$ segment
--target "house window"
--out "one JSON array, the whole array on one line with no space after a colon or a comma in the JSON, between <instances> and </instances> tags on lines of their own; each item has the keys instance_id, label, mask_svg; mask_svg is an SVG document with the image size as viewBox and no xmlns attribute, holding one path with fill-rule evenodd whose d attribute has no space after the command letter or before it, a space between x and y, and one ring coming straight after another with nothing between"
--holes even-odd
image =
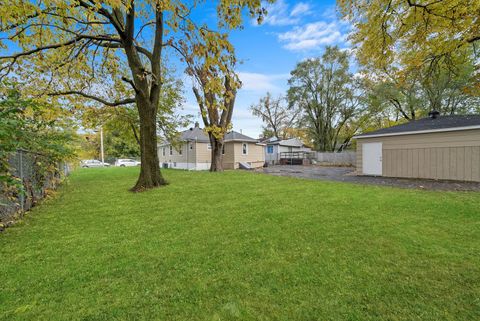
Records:
<instances>
[{"instance_id":1,"label":"house window","mask_svg":"<svg viewBox=\"0 0 480 321\"><path fill-rule=\"evenodd\" d=\"M210 143L207 145L207 149L210 150L212 149L212 145Z\"/></svg>"},{"instance_id":2,"label":"house window","mask_svg":"<svg viewBox=\"0 0 480 321\"><path fill-rule=\"evenodd\" d=\"M225 145L222 145L222 155L226 154L225 153Z\"/></svg>"},{"instance_id":3,"label":"house window","mask_svg":"<svg viewBox=\"0 0 480 321\"><path fill-rule=\"evenodd\" d=\"M188 144L190 145L190 150L193 150L193 143Z\"/></svg>"},{"instance_id":4,"label":"house window","mask_svg":"<svg viewBox=\"0 0 480 321\"><path fill-rule=\"evenodd\" d=\"M243 155L247 155L248 153L248 147L247 143L242 143L242 153Z\"/></svg>"},{"instance_id":5,"label":"house window","mask_svg":"<svg viewBox=\"0 0 480 321\"><path fill-rule=\"evenodd\" d=\"M178 151L179 155L182 155L183 151L183 145L180 145L180 147Z\"/></svg>"},{"instance_id":6,"label":"house window","mask_svg":"<svg viewBox=\"0 0 480 321\"><path fill-rule=\"evenodd\" d=\"M165 151L165 147L163 147L162 150L162 155L165 156L166 152Z\"/></svg>"},{"instance_id":7,"label":"house window","mask_svg":"<svg viewBox=\"0 0 480 321\"><path fill-rule=\"evenodd\" d=\"M173 155L173 147L171 146L169 146L169 155Z\"/></svg>"},{"instance_id":8,"label":"house window","mask_svg":"<svg viewBox=\"0 0 480 321\"><path fill-rule=\"evenodd\" d=\"M267 146L267 153L269 154L273 154L273 146Z\"/></svg>"}]
</instances>

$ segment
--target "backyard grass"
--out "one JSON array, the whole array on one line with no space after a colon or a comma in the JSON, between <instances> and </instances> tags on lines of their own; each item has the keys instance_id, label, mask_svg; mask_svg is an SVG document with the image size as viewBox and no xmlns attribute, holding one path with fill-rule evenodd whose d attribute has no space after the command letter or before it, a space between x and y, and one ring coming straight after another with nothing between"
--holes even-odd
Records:
<instances>
[{"instance_id":1,"label":"backyard grass","mask_svg":"<svg viewBox=\"0 0 480 321\"><path fill-rule=\"evenodd\" d=\"M167 170L165 174L171 185L136 195L127 191L135 182L138 168L110 168L77 170L54 197L32 211L22 222L0 234L0 320L406 320L480 320L480 193L433 192L304 180L241 172L228 172L216 174Z\"/></svg>"}]
</instances>

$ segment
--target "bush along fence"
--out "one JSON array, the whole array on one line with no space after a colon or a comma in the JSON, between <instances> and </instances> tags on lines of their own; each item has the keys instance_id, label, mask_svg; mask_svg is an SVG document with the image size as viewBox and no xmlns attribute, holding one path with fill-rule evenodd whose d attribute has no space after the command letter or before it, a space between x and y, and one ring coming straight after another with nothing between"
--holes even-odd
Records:
<instances>
[{"instance_id":1,"label":"bush along fence","mask_svg":"<svg viewBox=\"0 0 480 321\"><path fill-rule=\"evenodd\" d=\"M70 169L67 163L52 161L50 157L43 154L20 149L8 156L9 173L4 173L3 177L8 177L8 180L0 181L1 194L0 195L0 231L5 227L9 225L22 216L24 212L29 210L47 195L49 190L55 189L65 176L69 175Z\"/></svg>"}]
</instances>

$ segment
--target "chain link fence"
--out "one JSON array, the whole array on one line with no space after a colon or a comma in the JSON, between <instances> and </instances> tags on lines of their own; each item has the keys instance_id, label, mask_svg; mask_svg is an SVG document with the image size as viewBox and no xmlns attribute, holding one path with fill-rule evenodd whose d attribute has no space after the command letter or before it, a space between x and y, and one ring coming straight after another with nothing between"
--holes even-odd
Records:
<instances>
[{"instance_id":1,"label":"chain link fence","mask_svg":"<svg viewBox=\"0 0 480 321\"><path fill-rule=\"evenodd\" d=\"M4 186L0 195L0 222L7 222L14 219L16 216L20 216L26 211L32 208L37 203L46 196L48 190L55 189L64 177L68 175L70 171L70 166L66 163L53 162L49 157L43 154L22 150L18 150L10 156L9 161L11 174L18 180L20 186Z\"/></svg>"}]
</instances>

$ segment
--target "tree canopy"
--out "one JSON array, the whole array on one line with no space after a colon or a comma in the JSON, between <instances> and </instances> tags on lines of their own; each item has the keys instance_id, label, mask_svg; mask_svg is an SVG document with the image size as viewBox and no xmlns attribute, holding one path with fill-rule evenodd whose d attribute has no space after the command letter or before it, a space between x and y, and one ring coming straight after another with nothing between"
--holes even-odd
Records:
<instances>
[{"instance_id":1,"label":"tree canopy","mask_svg":"<svg viewBox=\"0 0 480 321\"><path fill-rule=\"evenodd\" d=\"M432 63L458 51L465 51L480 40L480 1L464 0L437 1L433 0L426 1L422 0L338 0L338 4L341 12L345 18L352 22L355 28L351 38L354 44L359 46L358 51L358 57L361 64L366 65L372 65L378 68L382 68L397 63L398 59L404 65L415 68L426 63Z\"/></svg>"},{"instance_id":2,"label":"tree canopy","mask_svg":"<svg viewBox=\"0 0 480 321\"><path fill-rule=\"evenodd\" d=\"M343 17L354 26L349 36L354 48L362 77L363 96L371 118L361 126L365 128L374 129L379 126L389 126L398 121L409 121L424 117L432 110L437 110L443 115L478 113L480 109L480 89L479 56L477 46L480 39L480 2L468 0L437 1L409 0L340 0L336 2Z\"/></svg>"},{"instance_id":3,"label":"tree canopy","mask_svg":"<svg viewBox=\"0 0 480 321\"><path fill-rule=\"evenodd\" d=\"M13 174L11 168L10 161L13 153L19 150L27 151L36 157L38 155L42 157L42 161L34 162L35 170L39 176L43 176L48 172L53 172L57 171L58 162L69 160L74 156L75 152L71 142L76 137L73 122L70 114L57 106L42 104L23 97L13 84L0 83L0 184L1 192L11 187L15 188L23 186Z\"/></svg>"},{"instance_id":4,"label":"tree canopy","mask_svg":"<svg viewBox=\"0 0 480 321\"><path fill-rule=\"evenodd\" d=\"M33 1L11 0L8 6L0 7L0 48L4 49L0 54L0 78L11 74L23 85L22 89L41 99L58 98L73 108L81 108L93 100L109 107L135 104L139 115L140 147L142 164L139 178L133 189L137 191L167 184L160 173L157 151L157 117L163 82L162 71L163 52L165 48L179 48L192 39L202 39L208 44L210 53L232 47L223 35L231 29L241 27L243 20L243 9L247 9L250 17L255 17L260 20L265 12L262 8L261 0L219 0L216 8L218 24L214 27L196 23L191 17L192 10L207 1L155 0L106 0L102 1L88 0L63 1L57 0L41 0ZM203 51L193 44L192 59L205 56ZM211 55L207 59L207 64L217 64L215 60L224 56Z\"/></svg>"},{"instance_id":5,"label":"tree canopy","mask_svg":"<svg viewBox=\"0 0 480 321\"><path fill-rule=\"evenodd\" d=\"M340 132L345 125L358 111L359 101L355 89L355 84L353 76L349 70L348 53L336 47L326 47L324 54L318 58L314 58L298 63L296 67L291 73L291 77L289 81L288 99L291 106L295 106L301 110L306 128L308 128L316 148L322 151L334 151L337 147Z\"/></svg>"}]
</instances>

